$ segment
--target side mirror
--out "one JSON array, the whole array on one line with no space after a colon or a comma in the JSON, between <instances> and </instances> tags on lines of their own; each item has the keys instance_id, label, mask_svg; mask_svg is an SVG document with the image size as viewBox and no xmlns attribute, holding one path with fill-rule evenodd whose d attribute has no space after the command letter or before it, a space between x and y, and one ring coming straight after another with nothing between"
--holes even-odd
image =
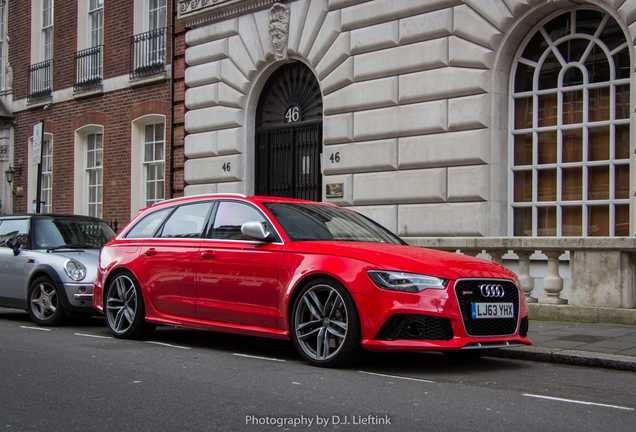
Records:
<instances>
[{"instance_id":1,"label":"side mirror","mask_svg":"<svg viewBox=\"0 0 636 432\"><path fill-rule=\"evenodd\" d=\"M267 230L262 222L247 222L241 226L241 231L243 235L249 238L261 241L265 241L269 237L271 233Z\"/></svg>"},{"instance_id":2,"label":"side mirror","mask_svg":"<svg viewBox=\"0 0 636 432\"><path fill-rule=\"evenodd\" d=\"M19 255L21 246L18 241L15 238L11 238L5 241L5 245L13 250L13 255L15 256Z\"/></svg>"}]
</instances>

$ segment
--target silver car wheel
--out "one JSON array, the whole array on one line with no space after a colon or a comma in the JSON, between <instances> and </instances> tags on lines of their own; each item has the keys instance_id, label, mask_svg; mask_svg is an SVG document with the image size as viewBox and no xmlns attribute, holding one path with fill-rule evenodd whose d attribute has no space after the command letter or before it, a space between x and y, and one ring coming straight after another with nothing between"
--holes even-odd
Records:
<instances>
[{"instance_id":1,"label":"silver car wheel","mask_svg":"<svg viewBox=\"0 0 636 432\"><path fill-rule=\"evenodd\" d=\"M331 359L337 355L343 345L347 334L349 318L346 305L340 293L333 287L321 284L313 287L305 292L299 300L294 319L294 331L299 345L307 356L313 360L322 361Z\"/></svg>"},{"instance_id":2,"label":"silver car wheel","mask_svg":"<svg viewBox=\"0 0 636 432\"><path fill-rule=\"evenodd\" d=\"M35 317L42 321L47 321L53 317L58 307L58 297L55 288L49 283L41 282L32 290L30 298L31 306L31 310Z\"/></svg>"},{"instance_id":3,"label":"silver car wheel","mask_svg":"<svg viewBox=\"0 0 636 432\"><path fill-rule=\"evenodd\" d=\"M106 315L109 327L116 334L122 334L129 330L133 324L137 310L137 295L134 282L127 276L122 274L116 277L111 283L107 294L106 307Z\"/></svg>"}]
</instances>

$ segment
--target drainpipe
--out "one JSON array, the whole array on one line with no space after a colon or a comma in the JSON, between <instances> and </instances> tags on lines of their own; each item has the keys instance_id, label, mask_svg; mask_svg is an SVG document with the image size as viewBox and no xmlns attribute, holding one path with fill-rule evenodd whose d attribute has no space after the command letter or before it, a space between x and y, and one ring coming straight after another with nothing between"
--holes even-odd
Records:
<instances>
[{"instance_id":1,"label":"drainpipe","mask_svg":"<svg viewBox=\"0 0 636 432\"><path fill-rule=\"evenodd\" d=\"M170 90L170 120L171 124L170 131L170 151L169 174L169 198L173 198L175 190L174 187L174 174L175 170L174 165L174 129L175 125L174 116L174 109L175 103L174 99L175 83L175 29L177 10L176 8L177 0L172 0L171 5L171 67Z\"/></svg>"}]
</instances>

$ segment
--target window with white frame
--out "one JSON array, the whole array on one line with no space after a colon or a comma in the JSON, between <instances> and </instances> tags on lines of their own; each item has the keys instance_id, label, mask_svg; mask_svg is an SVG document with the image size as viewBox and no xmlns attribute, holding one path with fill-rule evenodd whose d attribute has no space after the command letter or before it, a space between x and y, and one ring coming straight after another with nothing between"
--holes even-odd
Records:
<instances>
[{"instance_id":1,"label":"window with white frame","mask_svg":"<svg viewBox=\"0 0 636 432\"><path fill-rule=\"evenodd\" d=\"M156 30L166 26L166 13L167 9L166 2L168 0L148 0L148 30Z\"/></svg>"},{"instance_id":2,"label":"window with white frame","mask_svg":"<svg viewBox=\"0 0 636 432\"><path fill-rule=\"evenodd\" d=\"M103 55L101 47L103 44L103 30L104 0L89 0L88 21L88 44L90 49L85 58L85 65L88 69L81 72L79 67L78 72L86 75L82 77L78 77L78 81L82 81L98 79L102 79L102 61Z\"/></svg>"},{"instance_id":3,"label":"window with white frame","mask_svg":"<svg viewBox=\"0 0 636 432\"><path fill-rule=\"evenodd\" d=\"M143 173L144 177L143 181L144 185L144 198L145 206L150 206L165 199L165 123L157 123L145 125L144 130L144 142Z\"/></svg>"},{"instance_id":4,"label":"window with white frame","mask_svg":"<svg viewBox=\"0 0 636 432\"><path fill-rule=\"evenodd\" d=\"M162 28L166 27L166 0L148 0L148 28L150 31L162 29ZM149 38L148 60L149 64L165 62L166 48L166 40L164 34Z\"/></svg>"},{"instance_id":5,"label":"window with white frame","mask_svg":"<svg viewBox=\"0 0 636 432\"><path fill-rule=\"evenodd\" d=\"M92 133L87 135L86 148L86 166L85 170L86 174L86 201L87 215L102 218L102 209L103 157L103 145L101 133Z\"/></svg>"},{"instance_id":6,"label":"window with white frame","mask_svg":"<svg viewBox=\"0 0 636 432\"><path fill-rule=\"evenodd\" d=\"M89 47L95 47L103 44L103 24L104 2L103 0L90 0L88 13L89 15Z\"/></svg>"},{"instance_id":7,"label":"window with white frame","mask_svg":"<svg viewBox=\"0 0 636 432\"><path fill-rule=\"evenodd\" d=\"M40 194L41 205L40 209L42 213L52 213L52 164L53 160L52 155L52 140L45 138L41 144L41 165L42 169L41 184L41 196Z\"/></svg>"},{"instance_id":8,"label":"window with white frame","mask_svg":"<svg viewBox=\"0 0 636 432\"><path fill-rule=\"evenodd\" d=\"M41 33L41 61L51 60L53 57L53 0L42 0L42 10Z\"/></svg>"},{"instance_id":9,"label":"window with white frame","mask_svg":"<svg viewBox=\"0 0 636 432\"><path fill-rule=\"evenodd\" d=\"M560 14L548 20L530 32L516 56L511 77L510 200L511 204L510 233L516 236L628 236L630 232L629 206L630 194L630 53L624 33L617 21L608 14L597 10L580 9Z\"/></svg>"}]
</instances>

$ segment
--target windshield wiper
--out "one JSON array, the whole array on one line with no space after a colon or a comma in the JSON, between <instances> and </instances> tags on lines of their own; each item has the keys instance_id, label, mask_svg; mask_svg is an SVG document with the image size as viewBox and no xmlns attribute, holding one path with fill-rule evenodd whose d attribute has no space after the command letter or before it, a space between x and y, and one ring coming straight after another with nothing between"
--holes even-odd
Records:
<instances>
[{"instance_id":1,"label":"windshield wiper","mask_svg":"<svg viewBox=\"0 0 636 432\"><path fill-rule=\"evenodd\" d=\"M63 245L47 248L47 252L50 251L58 250L63 249L93 249L97 248L96 246L87 244L69 244L67 245Z\"/></svg>"}]
</instances>

